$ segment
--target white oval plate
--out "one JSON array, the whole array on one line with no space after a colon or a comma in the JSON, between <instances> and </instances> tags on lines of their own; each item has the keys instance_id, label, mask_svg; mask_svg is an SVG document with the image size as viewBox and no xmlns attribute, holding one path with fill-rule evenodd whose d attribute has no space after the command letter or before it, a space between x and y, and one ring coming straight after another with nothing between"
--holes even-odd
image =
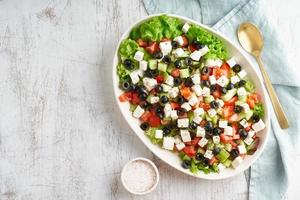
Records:
<instances>
[{"instance_id":1,"label":"white oval plate","mask_svg":"<svg viewBox=\"0 0 300 200\"><path fill-rule=\"evenodd\" d=\"M214 180L228 178L236 175L242 172L251 166L254 162L261 154L263 150L266 143L270 125L269 107L266 101L266 93L263 84L256 71L251 63L244 54L241 49L226 37L222 34L217 32L206 26L188 18L176 15L164 14L169 16L178 18L185 22L187 22L191 24L195 24L207 30L219 38L223 41L230 55L234 57L237 62L243 66L243 68L248 74L248 75L255 84L256 88L256 92L261 95L263 102L265 110L265 116L263 120L266 124L266 128L258 134L260 138L260 143L258 148L254 155L248 156L247 155L243 162L237 169L228 168L219 173L215 173L205 174L201 171L197 174L193 174L188 170L182 168L180 159L176 153L163 149L156 145L152 144L150 140L139 127L140 121L134 118L129 110L129 103L127 102L123 103L118 100L118 98L123 92L118 86L119 79L117 75L116 68L119 61L118 55L118 51L121 41L127 38L132 28L146 21L155 16L163 15L161 14L154 14L156 15L151 15L138 21L128 28L126 32L121 37L116 49L113 62L112 71L112 76L114 92L117 103L125 119L129 125L136 134L142 141L155 155L168 164L178 170L184 173L198 178Z\"/></svg>"}]
</instances>

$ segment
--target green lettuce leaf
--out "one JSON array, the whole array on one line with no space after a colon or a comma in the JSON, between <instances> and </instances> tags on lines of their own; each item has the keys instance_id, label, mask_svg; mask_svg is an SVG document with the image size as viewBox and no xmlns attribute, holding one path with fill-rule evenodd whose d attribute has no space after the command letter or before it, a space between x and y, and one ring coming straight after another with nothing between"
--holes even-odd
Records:
<instances>
[{"instance_id":1,"label":"green lettuce leaf","mask_svg":"<svg viewBox=\"0 0 300 200\"><path fill-rule=\"evenodd\" d=\"M130 39L125 39L121 44L119 50L119 54L121 58L122 61L126 59L132 59L135 53L138 49L139 46L138 45L134 40Z\"/></svg>"},{"instance_id":2,"label":"green lettuce leaf","mask_svg":"<svg viewBox=\"0 0 300 200\"><path fill-rule=\"evenodd\" d=\"M117 73L119 77L120 84L124 83L125 81L129 79L129 73L130 73L125 67L123 64L119 64L118 66L117 64Z\"/></svg>"},{"instance_id":3,"label":"green lettuce leaf","mask_svg":"<svg viewBox=\"0 0 300 200\"><path fill-rule=\"evenodd\" d=\"M248 81L250 80L246 81L245 88L248 92L253 92L255 88L254 84L250 81Z\"/></svg>"}]
</instances>

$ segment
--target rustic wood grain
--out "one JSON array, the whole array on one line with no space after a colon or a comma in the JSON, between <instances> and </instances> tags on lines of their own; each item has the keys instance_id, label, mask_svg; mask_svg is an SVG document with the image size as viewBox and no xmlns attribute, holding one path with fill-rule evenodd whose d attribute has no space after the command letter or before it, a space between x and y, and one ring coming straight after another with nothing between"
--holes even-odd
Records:
<instances>
[{"instance_id":1,"label":"rustic wood grain","mask_svg":"<svg viewBox=\"0 0 300 200\"><path fill-rule=\"evenodd\" d=\"M117 42L123 32L133 22L146 14L141 2L137 0L121 1L88 0L84 1L68 0L29 0L25 1L11 0L0 0L0 199L7 200L20 199L25 200L38 199L45 200L64 199L68 200L85 199L93 200L100 199L218 199L247 199L247 182L244 174L230 179L215 182L196 179L179 173L152 155L150 151L143 145L124 121L114 101L111 83L111 63ZM122 186L119 179L122 166L129 160L138 156L147 157L155 161L159 168L161 180L156 190L152 193L142 197L130 195Z\"/></svg>"}]
</instances>

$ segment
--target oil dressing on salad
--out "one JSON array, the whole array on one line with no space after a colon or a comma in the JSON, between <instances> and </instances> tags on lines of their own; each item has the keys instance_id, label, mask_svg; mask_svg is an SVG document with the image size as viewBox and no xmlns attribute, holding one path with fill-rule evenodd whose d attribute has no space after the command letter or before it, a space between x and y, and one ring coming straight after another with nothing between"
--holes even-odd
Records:
<instances>
[{"instance_id":1,"label":"oil dressing on salad","mask_svg":"<svg viewBox=\"0 0 300 200\"><path fill-rule=\"evenodd\" d=\"M237 168L246 156L255 153L259 143L259 132L266 127L263 121L264 111L259 95L255 91L255 86L247 76L247 72L238 64L234 58L229 56L222 41L215 36L199 26L186 23L174 17L163 15L152 18L136 27L131 31L130 36L121 43L118 53L120 60L117 69L120 88L125 92L118 98L122 102L129 102L132 116L140 120L140 127L154 144L158 145L167 150L177 152L182 161L182 167L188 169L194 173L201 171L205 173L219 172L226 168Z\"/></svg>"}]
</instances>

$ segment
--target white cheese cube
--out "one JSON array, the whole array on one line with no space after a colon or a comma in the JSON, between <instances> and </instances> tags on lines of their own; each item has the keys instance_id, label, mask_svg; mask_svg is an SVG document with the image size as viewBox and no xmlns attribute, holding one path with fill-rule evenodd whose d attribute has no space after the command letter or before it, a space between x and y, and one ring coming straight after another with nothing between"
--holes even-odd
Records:
<instances>
[{"instance_id":1,"label":"white cheese cube","mask_svg":"<svg viewBox=\"0 0 300 200\"><path fill-rule=\"evenodd\" d=\"M258 132L264 129L265 128L265 124L261 119L256 123L252 124L252 129L256 132Z\"/></svg>"},{"instance_id":2,"label":"white cheese cube","mask_svg":"<svg viewBox=\"0 0 300 200\"><path fill-rule=\"evenodd\" d=\"M218 167L218 172L219 172L223 171L226 167L221 163L219 163L217 167Z\"/></svg>"},{"instance_id":3,"label":"white cheese cube","mask_svg":"<svg viewBox=\"0 0 300 200\"><path fill-rule=\"evenodd\" d=\"M203 56L207 53L209 52L209 48L205 45L204 47L199 50L202 56Z\"/></svg>"},{"instance_id":4,"label":"white cheese cube","mask_svg":"<svg viewBox=\"0 0 300 200\"><path fill-rule=\"evenodd\" d=\"M160 42L159 47L161 51L163 54L164 55L166 55L170 53L172 49L172 46L170 41L166 41L164 42Z\"/></svg>"},{"instance_id":5,"label":"white cheese cube","mask_svg":"<svg viewBox=\"0 0 300 200\"><path fill-rule=\"evenodd\" d=\"M198 96L201 96L202 94L202 89L200 85L195 85L191 87L193 88L192 89L194 93Z\"/></svg>"},{"instance_id":6,"label":"white cheese cube","mask_svg":"<svg viewBox=\"0 0 300 200\"><path fill-rule=\"evenodd\" d=\"M217 58L218 59L207 59L205 63L205 66L212 67L219 67L223 64L222 60L221 60Z\"/></svg>"},{"instance_id":7,"label":"white cheese cube","mask_svg":"<svg viewBox=\"0 0 300 200\"><path fill-rule=\"evenodd\" d=\"M255 135L255 131L251 129L248 131L248 136L247 137L251 138Z\"/></svg>"},{"instance_id":8,"label":"white cheese cube","mask_svg":"<svg viewBox=\"0 0 300 200\"><path fill-rule=\"evenodd\" d=\"M233 160L232 165L235 169L236 168L241 164L243 160L242 157L239 156L237 157Z\"/></svg>"},{"instance_id":9,"label":"white cheese cube","mask_svg":"<svg viewBox=\"0 0 300 200\"><path fill-rule=\"evenodd\" d=\"M242 107L244 112L247 113L250 111L250 108L248 104L246 103L242 103L240 106Z\"/></svg>"},{"instance_id":10,"label":"white cheese cube","mask_svg":"<svg viewBox=\"0 0 300 200\"><path fill-rule=\"evenodd\" d=\"M143 60L139 62L139 69L145 71L147 70L147 65L148 65L147 61Z\"/></svg>"},{"instance_id":11,"label":"white cheese cube","mask_svg":"<svg viewBox=\"0 0 300 200\"><path fill-rule=\"evenodd\" d=\"M169 92L172 88L172 87L166 84L161 84L163 88L163 92Z\"/></svg>"},{"instance_id":12,"label":"white cheese cube","mask_svg":"<svg viewBox=\"0 0 300 200\"><path fill-rule=\"evenodd\" d=\"M244 87L241 87L237 89L237 95L240 96L246 96L247 94L247 92Z\"/></svg>"},{"instance_id":13,"label":"white cheese cube","mask_svg":"<svg viewBox=\"0 0 300 200\"><path fill-rule=\"evenodd\" d=\"M178 119L177 122L177 127L180 128L188 128L189 124L189 119L187 118L181 118L183 119Z\"/></svg>"},{"instance_id":14,"label":"white cheese cube","mask_svg":"<svg viewBox=\"0 0 300 200\"><path fill-rule=\"evenodd\" d=\"M195 106L198 102L198 98L194 93L190 98L188 102L191 106Z\"/></svg>"},{"instance_id":15,"label":"white cheese cube","mask_svg":"<svg viewBox=\"0 0 300 200\"><path fill-rule=\"evenodd\" d=\"M252 144L253 140L254 141L252 137L246 137L248 138L244 139L244 142L248 145Z\"/></svg>"},{"instance_id":16,"label":"white cheese cube","mask_svg":"<svg viewBox=\"0 0 300 200\"><path fill-rule=\"evenodd\" d=\"M234 58L230 58L230 59L226 61L227 63L231 68L237 64Z\"/></svg>"},{"instance_id":17,"label":"white cheese cube","mask_svg":"<svg viewBox=\"0 0 300 200\"><path fill-rule=\"evenodd\" d=\"M177 144L176 143L176 147L178 151L181 151L185 146L186 145L182 142L181 142Z\"/></svg>"},{"instance_id":18,"label":"white cheese cube","mask_svg":"<svg viewBox=\"0 0 300 200\"><path fill-rule=\"evenodd\" d=\"M174 120L178 119L177 111L176 110L172 110L170 114L170 115L173 121Z\"/></svg>"},{"instance_id":19,"label":"white cheese cube","mask_svg":"<svg viewBox=\"0 0 300 200\"><path fill-rule=\"evenodd\" d=\"M140 51L137 51L134 56L134 59L138 61L142 61L144 56L144 53Z\"/></svg>"},{"instance_id":20,"label":"white cheese cube","mask_svg":"<svg viewBox=\"0 0 300 200\"><path fill-rule=\"evenodd\" d=\"M169 85L169 86L173 86L174 84L174 78L172 76L168 75L165 81L165 83Z\"/></svg>"},{"instance_id":21,"label":"white cheese cube","mask_svg":"<svg viewBox=\"0 0 300 200\"><path fill-rule=\"evenodd\" d=\"M172 106L171 107L170 103L167 103L164 108L164 111L165 117L170 117L171 116Z\"/></svg>"},{"instance_id":22,"label":"white cheese cube","mask_svg":"<svg viewBox=\"0 0 300 200\"><path fill-rule=\"evenodd\" d=\"M239 82L240 81L239 77L235 75L236 76L232 76L231 79L231 83L233 83L234 84Z\"/></svg>"},{"instance_id":23,"label":"white cheese cube","mask_svg":"<svg viewBox=\"0 0 300 200\"><path fill-rule=\"evenodd\" d=\"M210 75L212 76L209 76L209 80L211 85L215 85L217 82L217 81L214 75Z\"/></svg>"},{"instance_id":24,"label":"white cheese cube","mask_svg":"<svg viewBox=\"0 0 300 200\"><path fill-rule=\"evenodd\" d=\"M175 141L176 140L172 137L164 137L163 140L163 148L169 150L173 150Z\"/></svg>"},{"instance_id":25,"label":"white cheese cube","mask_svg":"<svg viewBox=\"0 0 300 200\"><path fill-rule=\"evenodd\" d=\"M138 75L137 71L134 71L129 74L129 75L131 79L133 84L134 84L138 83L140 79Z\"/></svg>"},{"instance_id":26,"label":"white cheese cube","mask_svg":"<svg viewBox=\"0 0 300 200\"><path fill-rule=\"evenodd\" d=\"M199 137L203 137L204 139L205 135L205 129L202 127L198 126L196 132L196 136Z\"/></svg>"},{"instance_id":27,"label":"white cheese cube","mask_svg":"<svg viewBox=\"0 0 300 200\"><path fill-rule=\"evenodd\" d=\"M206 150L205 154L204 155L205 158L211 159L213 156L213 152L210 150Z\"/></svg>"},{"instance_id":28,"label":"white cheese cube","mask_svg":"<svg viewBox=\"0 0 300 200\"><path fill-rule=\"evenodd\" d=\"M238 74L238 75L241 79L245 77L247 74L245 70L241 70Z\"/></svg>"},{"instance_id":29,"label":"white cheese cube","mask_svg":"<svg viewBox=\"0 0 300 200\"><path fill-rule=\"evenodd\" d=\"M138 105L135 110L134 109L133 116L136 118L140 118L143 114L145 112L143 108L142 108Z\"/></svg>"},{"instance_id":30,"label":"white cheese cube","mask_svg":"<svg viewBox=\"0 0 300 200\"><path fill-rule=\"evenodd\" d=\"M204 136L198 143L198 144L200 147L204 147L208 142L208 141Z\"/></svg>"},{"instance_id":31,"label":"white cheese cube","mask_svg":"<svg viewBox=\"0 0 300 200\"><path fill-rule=\"evenodd\" d=\"M221 109L224 105L224 101L220 99L216 99L218 100L215 100L219 105Z\"/></svg>"},{"instance_id":32,"label":"white cheese cube","mask_svg":"<svg viewBox=\"0 0 300 200\"><path fill-rule=\"evenodd\" d=\"M205 97L210 96L210 88L206 87L203 87L202 91L202 95Z\"/></svg>"},{"instance_id":33,"label":"white cheese cube","mask_svg":"<svg viewBox=\"0 0 300 200\"><path fill-rule=\"evenodd\" d=\"M182 31L185 33L187 33L190 27L191 26L187 23L185 23L182 28Z\"/></svg>"},{"instance_id":34,"label":"white cheese cube","mask_svg":"<svg viewBox=\"0 0 300 200\"><path fill-rule=\"evenodd\" d=\"M150 97L150 103L153 104L160 102L159 101L159 97L155 96L151 96L153 97Z\"/></svg>"},{"instance_id":35,"label":"white cheese cube","mask_svg":"<svg viewBox=\"0 0 300 200\"><path fill-rule=\"evenodd\" d=\"M136 72L139 77L143 77L144 73L144 71L139 69L137 70L136 71Z\"/></svg>"},{"instance_id":36,"label":"white cheese cube","mask_svg":"<svg viewBox=\"0 0 300 200\"><path fill-rule=\"evenodd\" d=\"M191 137L189 131L187 130L180 130L180 134L183 142L190 142L191 141Z\"/></svg>"},{"instance_id":37,"label":"white cheese cube","mask_svg":"<svg viewBox=\"0 0 300 200\"><path fill-rule=\"evenodd\" d=\"M200 124L201 120L202 122L202 117L198 116L195 116L193 119L193 120L196 124Z\"/></svg>"},{"instance_id":38,"label":"white cheese cube","mask_svg":"<svg viewBox=\"0 0 300 200\"><path fill-rule=\"evenodd\" d=\"M222 128L226 128L228 123L228 121L224 120L219 120L219 127Z\"/></svg>"},{"instance_id":39,"label":"white cheese cube","mask_svg":"<svg viewBox=\"0 0 300 200\"><path fill-rule=\"evenodd\" d=\"M211 108L211 110L210 108L207 112L210 117L214 117L217 113L216 110Z\"/></svg>"},{"instance_id":40,"label":"white cheese cube","mask_svg":"<svg viewBox=\"0 0 300 200\"><path fill-rule=\"evenodd\" d=\"M242 125L245 129L248 125L248 123L246 119L243 119L239 122L241 126Z\"/></svg>"},{"instance_id":41,"label":"white cheese cube","mask_svg":"<svg viewBox=\"0 0 300 200\"><path fill-rule=\"evenodd\" d=\"M196 108L194 111L194 115L196 116L200 116L204 114L204 109L202 108Z\"/></svg>"},{"instance_id":42,"label":"white cheese cube","mask_svg":"<svg viewBox=\"0 0 300 200\"><path fill-rule=\"evenodd\" d=\"M178 48L174 50L173 49L173 53L176 57L180 57L184 55L184 50L182 48Z\"/></svg>"},{"instance_id":43,"label":"white cheese cube","mask_svg":"<svg viewBox=\"0 0 300 200\"><path fill-rule=\"evenodd\" d=\"M189 103L186 102L182 104L181 107L182 109L183 107L186 111L190 111L191 109L191 107Z\"/></svg>"},{"instance_id":44,"label":"white cheese cube","mask_svg":"<svg viewBox=\"0 0 300 200\"><path fill-rule=\"evenodd\" d=\"M233 134L233 128L230 126L226 126L224 129L224 134L227 135L232 136Z\"/></svg>"},{"instance_id":45,"label":"white cheese cube","mask_svg":"<svg viewBox=\"0 0 300 200\"><path fill-rule=\"evenodd\" d=\"M200 74L197 73L197 74L192 75L191 78L193 82L195 85L199 85L201 82L200 78Z\"/></svg>"},{"instance_id":46,"label":"white cheese cube","mask_svg":"<svg viewBox=\"0 0 300 200\"><path fill-rule=\"evenodd\" d=\"M184 44L184 40L183 40L182 36L178 36L173 39L175 41L181 46Z\"/></svg>"},{"instance_id":47,"label":"white cheese cube","mask_svg":"<svg viewBox=\"0 0 300 200\"><path fill-rule=\"evenodd\" d=\"M171 98L173 98L177 97L178 93L179 95L179 91L178 87L174 87L170 90L169 91L168 93Z\"/></svg>"},{"instance_id":48,"label":"white cheese cube","mask_svg":"<svg viewBox=\"0 0 300 200\"><path fill-rule=\"evenodd\" d=\"M217 84L222 87L224 87L228 84L229 80L226 76L222 75L217 81Z\"/></svg>"},{"instance_id":49,"label":"white cheese cube","mask_svg":"<svg viewBox=\"0 0 300 200\"><path fill-rule=\"evenodd\" d=\"M213 140L214 144L219 144L220 142L220 136L213 136Z\"/></svg>"},{"instance_id":50,"label":"white cheese cube","mask_svg":"<svg viewBox=\"0 0 300 200\"><path fill-rule=\"evenodd\" d=\"M246 154L247 152L246 147L245 149L245 145L241 144L243 145L238 145L237 147L240 154Z\"/></svg>"},{"instance_id":51,"label":"white cheese cube","mask_svg":"<svg viewBox=\"0 0 300 200\"><path fill-rule=\"evenodd\" d=\"M144 78L143 79L143 83L145 87L148 91L151 91L157 84L157 83L156 79L146 77Z\"/></svg>"},{"instance_id":52,"label":"white cheese cube","mask_svg":"<svg viewBox=\"0 0 300 200\"><path fill-rule=\"evenodd\" d=\"M163 137L163 131L161 130L156 130L155 133L155 138L158 139L162 139Z\"/></svg>"},{"instance_id":53,"label":"white cheese cube","mask_svg":"<svg viewBox=\"0 0 300 200\"><path fill-rule=\"evenodd\" d=\"M195 61L199 61L202 55L200 51L197 50L195 51L190 54L190 58Z\"/></svg>"}]
</instances>

